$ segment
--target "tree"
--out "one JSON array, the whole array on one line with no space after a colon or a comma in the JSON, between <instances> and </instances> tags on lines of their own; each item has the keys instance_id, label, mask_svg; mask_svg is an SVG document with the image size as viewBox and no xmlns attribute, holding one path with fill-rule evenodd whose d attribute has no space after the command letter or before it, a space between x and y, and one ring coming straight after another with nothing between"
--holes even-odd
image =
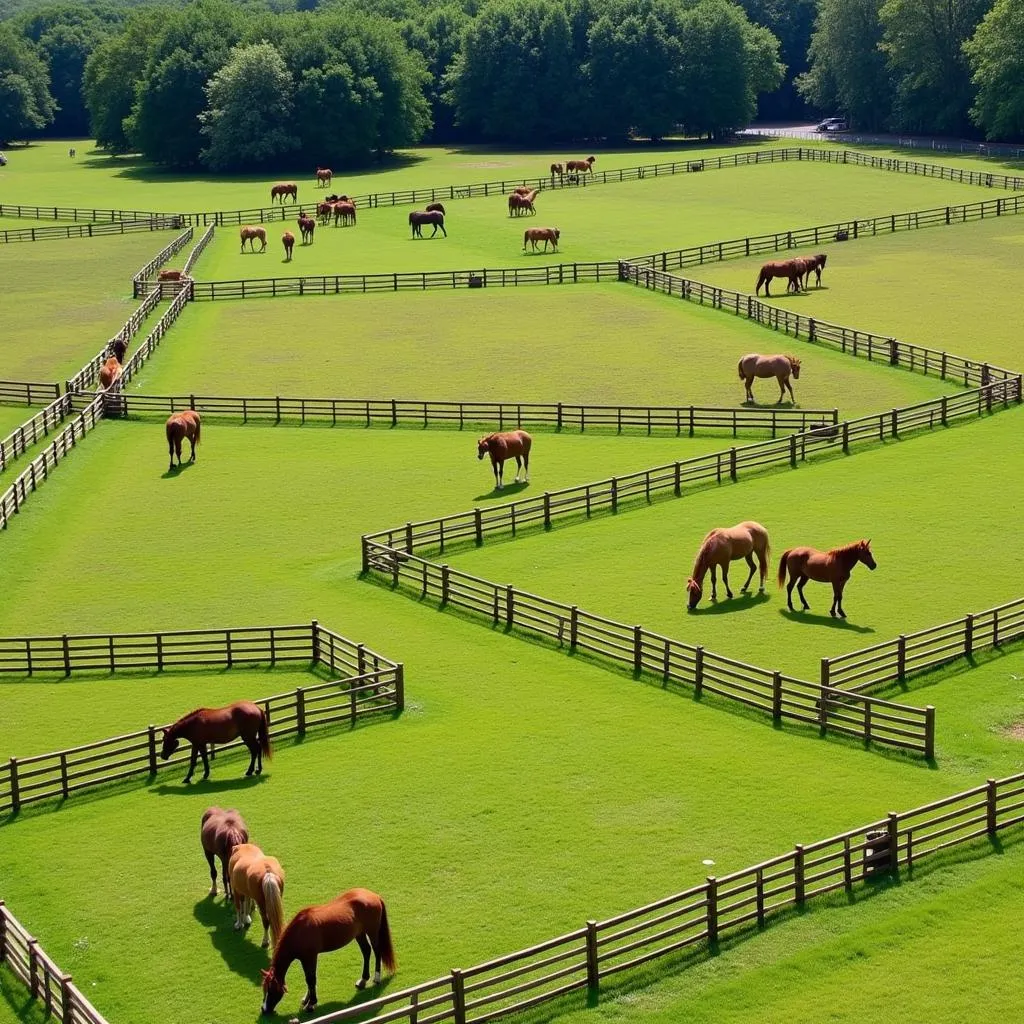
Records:
<instances>
[{"instance_id":1,"label":"tree","mask_svg":"<svg viewBox=\"0 0 1024 1024\"><path fill-rule=\"evenodd\" d=\"M879 12L884 31L881 47L896 78L895 126L908 130L960 134L969 127L969 109L974 95L963 45L973 34L992 0L885 0Z\"/></svg>"},{"instance_id":2,"label":"tree","mask_svg":"<svg viewBox=\"0 0 1024 1024\"><path fill-rule=\"evenodd\" d=\"M983 129L988 139L1018 139L1024 136L1024 8L1018 0L996 0L995 4L978 27L973 36L963 47L973 75L972 80L978 90L971 112L972 120Z\"/></svg>"},{"instance_id":3,"label":"tree","mask_svg":"<svg viewBox=\"0 0 1024 1024\"><path fill-rule=\"evenodd\" d=\"M209 107L199 115L202 133L210 142L200 155L202 162L212 170L232 170L270 165L296 149L297 139L290 127L294 101L294 85L290 73L277 49L268 42L236 47L226 63L210 80L205 88Z\"/></svg>"},{"instance_id":4,"label":"tree","mask_svg":"<svg viewBox=\"0 0 1024 1024\"><path fill-rule=\"evenodd\" d=\"M448 100L443 83L460 48L462 35L471 19L459 6L448 4L444 6L424 9L404 24L402 32L407 45L423 57L429 77L426 87L426 94L430 107L432 126L431 138L436 141L450 140L458 135L455 126L455 112Z\"/></svg>"},{"instance_id":5,"label":"tree","mask_svg":"<svg viewBox=\"0 0 1024 1024\"><path fill-rule=\"evenodd\" d=\"M23 139L39 132L54 120L56 104L49 90L49 80L46 65L26 39L5 25L0 24L0 142L5 144L16 139Z\"/></svg>"}]
</instances>

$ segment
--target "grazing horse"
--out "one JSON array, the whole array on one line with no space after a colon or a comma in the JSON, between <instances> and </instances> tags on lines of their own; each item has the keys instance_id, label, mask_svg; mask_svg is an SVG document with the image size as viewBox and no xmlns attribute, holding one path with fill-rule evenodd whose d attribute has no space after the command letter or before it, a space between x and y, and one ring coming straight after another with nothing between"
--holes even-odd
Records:
<instances>
[{"instance_id":1,"label":"grazing horse","mask_svg":"<svg viewBox=\"0 0 1024 1024\"><path fill-rule=\"evenodd\" d=\"M356 208L353 202L346 200L339 200L333 204L334 222L336 227L340 221L344 227L350 224L356 225Z\"/></svg>"},{"instance_id":2,"label":"grazing horse","mask_svg":"<svg viewBox=\"0 0 1024 1024\"><path fill-rule=\"evenodd\" d=\"M316 225L316 221L313 217L307 216L301 212L297 222L300 229L302 244L312 244Z\"/></svg>"},{"instance_id":3,"label":"grazing horse","mask_svg":"<svg viewBox=\"0 0 1024 1024\"><path fill-rule=\"evenodd\" d=\"M291 198L292 202L297 202L297 184L293 183L278 183L273 185L270 191L270 196L272 202L279 197L282 205L286 196Z\"/></svg>"},{"instance_id":4,"label":"grazing horse","mask_svg":"<svg viewBox=\"0 0 1024 1024\"><path fill-rule=\"evenodd\" d=\"M217 874L214 857L220 857L225 896L230 902L232 895L228 866L231 855L235 847L248 842L249 836L246 824L240 813L236 809L225 810L217 806L208 808L203 814L201 821L201 845L210 869L211 887L209 895L217 897Z\"/></svg>"},{"instance_id":5,"label":"grazing horse","mask_svg":"<svg viewBox=\"0 0 1024 1024\"><path fill-rule=\"evenodd\" d=\"M185 410L173 414L167 419L165 428L168 444L170 463L168 472L172 472L174 468L174 458L176 453L179 468L181 464L182 441L187 438L190 444L190 462L194 462L196 457L195 450L200 441L201 429L201 419L199 413L193 410ZM196 757L193 753L193 766Z\"/></svg>"},{"instance_id":6,"label":"grazing horse","mask_svg":"<svg viewBox=\"0 0 1024 1024\"><path fill-rule=\"evenodd\" d=\"M696 608L702 596L702 583L709 568L712 580L712 601L717 601L717 569L720 568L728 599L734 597L728 582L729 563L744 558L749 568L749 575L740 592L746 594L755 572L754 554L757 556L759 572L759 592L763 593L767 574L770 551L769 537L765 528L755 521L744 521L730 528L715 528L706 535L697 554L692 575L687 581L688 609L692 611Z\"/></svg>"},{"instance_id":7,"label":"grazing horse","mask_svg":"<svg viewBox=\"0 0 1024 1024\"><path fill-rule=\"evenodd\" d=\"M250 251L255 251L254 246L254 240L258 238L261 242L261 252L265 251L267 244L266 228L258 225L254 226L250 225L240 227L241 251L244 254L245 244L247 240L250 245Z\"/></svg>"},{"instance_id":8,"label":"grazing horse","mask_svg":"<svg viewBox=\"0 0 1024 1024\"><path fill-rule=\"evenodd\" d=\"M316 173L317 187L329 187L332 181L333 173L331 169L318 167Z\"/></svg>"},{"instance_id":9,"label":"grazing horse","mask_svg":"<svg viewBox=\"0 0 1024 1024\"><path fill-rule=\"evenodd\" d=\"M560 235L559 229L555 228L535 228L527 229L524 233L523 252L526 253L527 241L531 244L533 253L537 251L537 243L544 240L544 250L546 253L549 240L552 245L553 251L558 252L557 248Z\"/></svg>"},{"instance_id":10,"label":"grazing horse","mask_svg":"<svg viewBox=\"0 0 1024 1024\"><path fill-rule=\"evenodd\" d=\"M221 708L199 708L189 713L164 729L161 757L164 761L173 756L182 738L192 744L189 771L183 782L190 782L196 766L197 755L201 755L204 766L203 780L209 778L209 763L205 746L210 743L226 744L240 737L250 752L251 760L245 776L262 773L262 759L264 755L269 759L272 755L266 712L256 704L248 701L240 701Z\"/></svg>"},{"instance_id":11,"label":"grazing horse","mask_svg":"<svg viewBox=\"0 0 1024 1024\"><path fill-rule=\"evenodd\" d=\"M412 229L412 238L422 238L422 226L428 224L433 226L432 239L436 234L439 227L446 238L447 234L444 224L445 214L439 211L425 211L413 211L409 213L408 221Z\"/></svg>"},{"instance_id":12,"label":"grazing horse","mask_svg":"<svg viewBox=\"0 0 1024 1024\"><path fill-rule=\"evenodd\" d=\"M562 163L552 163L550 166L550 171L552 182L557 175L560 179L564 174L564 169Z\"/></svg>"},{"instance_id":13,"label":"grazing horse","mask_svg":"<svg viewBox=\"0 0 1024 1024\"><path fill-rule=\"evenodd\" d=\"M805 258L804 262L806 267L802 285L806 290L808 277L812 271L816 274L816 287L821 287L821 275L827 261L827 254L817 254L810 257Z\"/></svg>"},{"instance_id":14,"label":"grazing horse","mask_svg":"<svg viewBox=\"0 0 1024 1024\"><path fill-rule=\"evenodd\" d=\"M426 212L438 212L446 216L446 211L444 205L440 202L432 202L425 207Z\"/></svg>"},{"instance_id":15,"label":"grazing horse","mask_svg":"<svg viewBox=\"0 0 1024 1024\"><path fill-rule=\"evenodd\" d=\"M295 241L295 237L293 233L287 230L282 233L282 242L285 252L286 261L291 261Z\"/></svg>"},{"instance_id":16,"label":"grazing horse","mask_svg":"<svg viewBox=\"0 0 1024 1024\"><path fill-rule=\"evenodd\" d=\"M111 390L120 379L122 371L122 365L116 355L110 355L101 366L98 373L99 385L99 390L105 392Z\"/></svg>"},{"instance_id":17,"label":"grazing horse","mask_svg":"<svg viewBox=\"0 0 1024 1024\"><path fill-rule=\"evenodd\" d=\"M244 843L235 847L230 857L228 871L236 914L235 931L242 931L251 924L251 912L253 902L258 907L264 930L261 948L269 947L272 935L274 949L278 948L284 925L284 916L282 898L285 880L283 869L276 858L266 856L256 844Z\"/></svg>"},{"instance_id":18,"label":"grazing horse","mask_svg":"<svg viewBox=\"0 0 1024 1024\"><path fill-rule=\"evenodd\" d=\"M795 396L789 380L791 375L795 380L800 378L801 359L787 355L770 355L748 354L738 362L738 375L745 385L747 402L753 402L752 384L755 377L767 378L776 377L780 387L780 398L776 404L781 404L788 389L791 400L795 403Z\"/></svg>"},{"instance_id":19,"label":"grazing horse","mask_svg":"<svg viewBox=\"0 0 1024 1024\"><path fill-rule=\"evenodd\" d=\"M381 963L392 973L397 969L397 964L384 901L378 894L366 889L357 888L346 891L328 903L301 909L288 924L275 948L270 968L261 972L263 992L262 1013L270 1014L278 1004L286 991L285 978L290 965L297 959L302 966L308 989L300 1008L310 1012L317 1004L316 979L318 953L340 949L355 939L363 955L363 971L355 987L362 991L369 981L369 962L371 950L375 956L374 985L381 983Z\"/></svg>"},{"instance_id":20,"label":"grazing horse","mask_svg":"<svg viewBox=\"0 0 1024 1024\"><path fill-rule=\"evenodd\" d=\"M788 571L787 601L789 609L793 612L792 593L795 584L804 610L810 609L804 595L804 585L810 580L832 584L834 596L830 616L847 618L842 606L842 595L853 568L859 562L863 562L871 571L878 567L870 550L870 540L861 540L851 544L825 552L808 547L800 547L787 550L782 554L778 574L778 586L782 588Z\"/></svg>"},{"instance_id":21,"label":"grazing horse","mask_svg":"<svg viewBox=\"0 0 1024 1024\"><path fill-rule=\"evenodd\" d=\"M529 457L532 444L532 437L523 430L495 433L480 438L477 443L479 460L483 460L485 453L490 455L497 491L503 488L503 463L510 458L515 458L517 468L514 482L518 482L520 469L525 467L524 482L529 483Z\"/></svg>"},{"instance_id":22,"label":"grazing horse","mask_svg":"<svg viewBox=\"0 0 1024 1024\"><path fill-rule=\"evenodd\" d=\"M800 292L800 279L806 273L802 260L791 259L783 261L771 261L762 265L756 285L755 293L759 295L759 290L763 283L766 290L765 295L770 298L770 280L776 277L788 279L787 291L791 289Z\"/></svg>"},{"instance_id":23,"label":"grazing horse","mask_svg":"<svg viewBox=\"0 0 1024 1024\"><path fill-rule=\"evenodd\" d=\"M592 167L596 160L595 156L591 156L583 160L567 160L565 166L566 172L576 172L587 173L592 171Z\"/></svg>"}]
</instances>

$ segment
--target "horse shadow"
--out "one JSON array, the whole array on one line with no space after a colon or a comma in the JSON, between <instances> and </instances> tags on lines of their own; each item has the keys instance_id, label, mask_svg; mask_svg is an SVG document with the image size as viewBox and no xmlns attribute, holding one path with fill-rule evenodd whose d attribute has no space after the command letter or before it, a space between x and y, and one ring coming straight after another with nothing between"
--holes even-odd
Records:
<instances>
[{"instance_id":1,"label":"horse shadow","mask_svg":"<svg viewBox=\"0 0 1024 1024\"><path fill-rule=\"evenodd\" d=\"M875 633L875 628L867 626L859 626L844 619L824 614L816 614L806 611L792 611L787 608L782 608L779 613L790 621L848 631L864 634Z\"/></svg>"},{"instance_id":2,"label":"horse shadow","mask_svg":"<svg viewBox=\"0 0 1024 1024\"><path fill-rule=\"evenodd\" d=\"M508 495L515 495L526 489L529 485L527 482L521 481L505 485L500 491L495 487L489 492L475 496L472 500L475 501L498 500L504 499Z\"/></svg>"},{"instance_id":3,"label":"horse shadow","mask_svg":"<svg viewBox=\"0 0 1024 1024\"><path fill-rule=\"evenodd\" d=\"M371 985L362 990L353 990L352 996L348 999L336 999L319 1002L314 1010L309 1012L301 1011L291 1015L301 1020L305 1017L316 1018L355 1007L383 996L395 979L395 975L388 975L377 985ZM305 993L305 983L303 978L301 991ZM318 984L318 994L321 989Z\"/></svg>"},{"instance_id":4,"label":"horse shadow","mask_svg":"<svg viewBox=\"0 0 1024 1024\"><path fill-rule=\"evenodd\" d=\"M211 943L231 971L251 981L258 981L261 970L268 967L270 958L269 951L259 946L262 930L258 910L254 909L252 925L244 931L234 931L235 914L233 904L225 901L222 890L217 897L206 895L194 904L193 917L207 930Z\"/></svg>"},{"instance_id":5,"label":"horse shadow","mask_svg":"<svg viewBox=\"0 0 1024 1024\"><path fill-rule=\"evenodd\" d=\"M170 469L162 474L161 479L167 480L175 478L195 465L195 463L190 461L184 461L179 465L175 465L174 468Z\"/></svg>"},{"instance_id":6,"label":"horse shadow","mask_svg":"<svg viewBox=\"0 0 1024 1024\"><path fill-rule=\"evenodd\" d=\"M182 782L173 783L165 782L153 787L150 791L160 796L187 796L199 793L225 793L241 790L246 790L262 784L269 777L265 774L217 780L213 779L201 780L195 780L187 785Z\"/></svg>"},{"instance_id":7,"label":"horse shadow","mask_svg":"<svg viewBox=\"0 0 1024 1024\"><path fill-rule=\"evenodd\" d=\"M763 592L757 593L738 593L732 598L728 598L688 611L694 615L714 615L745 611L767 602L770 598L768 594Z\"/></svg>"}]
</instances>

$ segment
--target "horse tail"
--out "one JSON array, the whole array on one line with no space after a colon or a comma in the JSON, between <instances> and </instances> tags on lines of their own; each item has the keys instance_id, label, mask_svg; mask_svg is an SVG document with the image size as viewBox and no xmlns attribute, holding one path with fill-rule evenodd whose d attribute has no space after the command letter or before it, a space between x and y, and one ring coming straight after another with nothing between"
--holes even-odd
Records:
<instances>
[{"instance_id":1,"label":"horse tail","mask_svg":"<svg viewBox=\"0 0 1024 1024\"><path fill-rule=\"evenodd\" d=\"M276 951L284 925L284 915L281 888L277 878L271 871L266 871L262 881L262 891L265 912L268 920L272 937L272 944Z\"/></svg>"},{"instance_id":2,"label":"horse tail","mask_svg":"<svg viewBox=\"0 0 1024 1024\"><path fill-rule=\"evenodd\" d=\"M737 370L738 368L738 375L741 380L745 379L745 375L743 371L743 360L741 359L738 363Z\"/></svg>"},{"instance_id":3,"label":"horse tail","mask_svg":"<svg viewBox=\"0 0 1024 1024\"><path fill-rule=\"evenodd\" d=\"M790 552L788 549L781 555L777 581L780 588L784 585L787 571L787 563Z\"/></svg>"},{"instance_id":4,"label":"horse tail","mask_svg":"<svg viewBox=\"0 0 1024 1024\"><path fill-rule=\"evenodd\" d=\"M389 972L394 973L397 968L397 963L387 916L386 906L382 898L380 902L381 910L380 921L377 938L377 952L380 956L383 963Z\"/></svg>"},{"instance_id":5,"label":"horse tail","mask_svg":"<svg viewBox=\"0 0 1024 1024\"><path fill-rule=\"evenodd\" d=\"M266 712L260 708L260 718L257 731L257 737L262 754L269 759L272 757L272 748L268 730L268 722Z\"/></svg>"},{"instance_id":6,"label":"horse tail","mask_svg":"<svg viewBox=\"0 0 1024 1024\"><path fill-rule=\"evenodd\" d=\"M168 420L165 428L169 451L169 455L173 458L174 450L174 432L175 428L173 420Z\"/></svg>"},{"instance_id":7,"label":"horse tail","mask_svg":"<svg viewBox=\"0 0 1024 1024\"><path fill-rule=\"evenodd\" d=\"M759 288L768 280L768 276L766 268L762 267L758 277L755 289L755 294L759 294Z\"/></svg>"},{"instance_id":8,"label":"horse tail","mask_svg":"<svg viewBox=\"0 0 1024 1024\"><path fill-rule=\"evenodd\" d=\"M201 421L197 415L194 420L195 424L195 431L194 446L198 446L200 441L201 429Z\"/></svg>"}]
</instances>

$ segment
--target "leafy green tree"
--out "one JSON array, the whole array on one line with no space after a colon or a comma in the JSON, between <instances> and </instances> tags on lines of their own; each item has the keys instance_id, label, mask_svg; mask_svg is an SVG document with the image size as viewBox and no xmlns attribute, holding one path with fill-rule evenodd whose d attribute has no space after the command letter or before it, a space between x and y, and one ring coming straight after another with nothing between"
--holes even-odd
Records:
<instances>
[{"instance_id":1,"label":"leafy green tree","mask_svg":"<svg viewBox=\"0 0 1024 1024\"><path fill-rule=\"evenodd\" d=\"M38 133L54 120L56 104L49 90L49 79L45 62L39 57L31 43L6 25L0 24L0 142L5 144L16 139L23 139Z\"/></svg>"},{"instance_id":2,"label":"leafy green tree","mask_svg":"<svg viewBox=\"0 0 1024 1024\"><path fill-rule=\"evenodd\" d=\"M422 56L429 76L426 88L426 94L430 107L432 126L431 138L436 141L450 140L458 136L455 126L455 111L449 101L443 84L456 55L460 52L462 35L471 19L458 5L448 4L440 7L426 8L404 24L402 31L407 45Z\"/></svg>"},{"instance_id":3,"label":"leafy green tree","mask_svg":"<svg viewBox=\"0 0 1024 1024\"><path fill-rule=\"evenodd\" d=\"M298 134L301 155L307 164L336 168L366 163L377 149L379 123L381 115L381 95L373 79L358 77L347 63L338 60L323 68L313 67L305 69L296 88L296 113L294 126Z\"/></svg>"},{"instance_id":4,"label":"leafy green tree","mask_svg":"<svg viewBox=\"0 0 1024 1024\"><path fill-rule=\"evenodd\" d=\"M807 116L806 103L795 87L795 79L808 70L808 52L819 0L735 0L746 13L751 22L769 29L780 42L780 58L787 68L786 77L780 88L760 95L758 106L758 117L773 120L785 120Z\"/></svg>"},{"instance_id":5,"label":"leafy green tree","mask_svg":"<svg viewBox=\"0 0 1024 1024\"><path fill-rule=\"evenodd\" d=\"M990 139L1019 139L1024 136L1024 6L1017 0L997 0L964 48L977 90L970 116Z\"/></svg>"}]
</instances>

